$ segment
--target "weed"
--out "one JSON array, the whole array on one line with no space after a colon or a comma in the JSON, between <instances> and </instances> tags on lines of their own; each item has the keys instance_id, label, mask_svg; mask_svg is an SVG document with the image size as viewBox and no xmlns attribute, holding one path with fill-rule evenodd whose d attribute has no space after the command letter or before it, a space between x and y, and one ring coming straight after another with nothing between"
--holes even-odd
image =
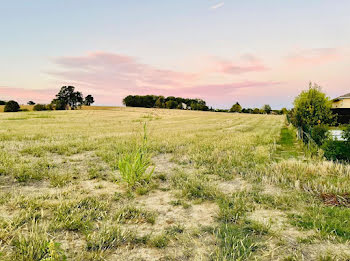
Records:
<instances>
[{"instance_id":1,"label":"weed","mask_svg":"<svg viewBox=\"0 0 350 261\"><path fill-rule=\"evenodd\" d=\"M149 169L151 165L151 161L150 156L148 152L147 145L147 133L146 124L144 124L144 133L142 146L138 149L131 152L123 156L119 161L118 165L121 175L122 179L131 187L135 186L135 184L144 182L148 182L151 178L155 169L153 167L150 171Z\"/></svg>"}]
</instances>

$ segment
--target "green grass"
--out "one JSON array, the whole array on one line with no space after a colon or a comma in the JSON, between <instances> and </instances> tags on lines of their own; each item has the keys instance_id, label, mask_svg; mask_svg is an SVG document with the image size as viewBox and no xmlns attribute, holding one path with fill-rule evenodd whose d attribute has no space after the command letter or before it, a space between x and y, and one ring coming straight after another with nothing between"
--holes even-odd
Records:
<instances>
[{"instance_id":1,"label":"green grass","mask_svg":"<svg viewBox=\"0 0 350 261\"><path fill-rule=\"evenodd\" d=\"M283 159L297 158L300 155L298 146L296 138L296 134L295 130L291 127L283 127L280 134L280 138L277 144L279 145L279 146L276 151L277 156L282 158Z\"/></svg>"},{"instance_id":2,"label":"green grass","mask_svg":"<svg viewBox=\"0 0 350 261\"><path fill-rule=\"evenodd\" d=\"M313 229L319 231L323 237L336 236L344 240L350 240L350 208L337 207L315 206L306 209L306 212L301 215L292 215L292 224L301 227L305 229Z\"/></svg>"},{"instance_id":3,"label":"green grass","mask_svg":"<svg viewBox=\"0 0 350 261\"><path fill-rule=\"evenodd\" d=\"M139 208L132 206L125 206L120 209L115 213L114 218L117 222L122 223L142 223L146 222L147 223L154 224L156 219L156 214L150 211L149 211Z\"/></svg>"}]
</instances>

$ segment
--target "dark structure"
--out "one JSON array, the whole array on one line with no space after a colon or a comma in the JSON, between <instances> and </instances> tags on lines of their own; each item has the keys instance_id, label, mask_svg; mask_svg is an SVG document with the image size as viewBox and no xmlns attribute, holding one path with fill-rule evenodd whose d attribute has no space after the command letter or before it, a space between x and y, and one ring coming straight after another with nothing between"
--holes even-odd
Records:
<instances>
[{"instance_id":1,"label":"dark structure","mask_svg":"<svg viewBox=\"0 0 350 261\"><path fill-rule=\"evenodd\" d=\"M333 104L332 109L333 113L337 114L337 120L339 124L349 124L350 122L350 93L343 95L338 97L333 100Z\"/></svg>"}]
</instances>

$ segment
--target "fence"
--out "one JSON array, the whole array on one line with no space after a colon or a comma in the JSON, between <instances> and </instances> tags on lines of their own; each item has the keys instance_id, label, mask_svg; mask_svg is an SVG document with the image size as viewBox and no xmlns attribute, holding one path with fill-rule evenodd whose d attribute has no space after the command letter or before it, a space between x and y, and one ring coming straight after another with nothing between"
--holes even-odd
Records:
<instances>
[{"instance_id":1,"label":"fence","mask_svg":"<svg viewBox=\"0 0 350 261\"><path fill-rule=\"evenodd\" d=\"M314 140L309 133L305 132L301 127L298 127L297 132L297 137L298 139L303 141L307 146L307 147L309 150L314 149L316 149L317 151L318 145Z\"/></svg>"}]
</instances>

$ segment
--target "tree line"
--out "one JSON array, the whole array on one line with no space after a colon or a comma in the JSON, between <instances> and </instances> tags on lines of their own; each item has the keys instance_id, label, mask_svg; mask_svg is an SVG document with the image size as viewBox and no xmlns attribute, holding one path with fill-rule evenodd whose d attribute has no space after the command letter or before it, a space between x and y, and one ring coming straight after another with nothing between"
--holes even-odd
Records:
<instances>
[{"instance_id":1,"label":"tree line","mask_svg":"<svg viewBox=\"0 0 350 261\"><path fill-rule=\"evenodd\" d=\"M171 96L167 97L154 95L127 95L123 100L123 105L130 107L158 108L174 109L197 110L205 111L224 112L239 113L262 114L272 114L270 113L279 114L287 114L288 111L285 107L280 110L272 110L271 106L267 104L260 108L244 108L237 102L229 109L215 109L207 106L205 101L201 99L194 99L178 97Z\"/></svg>"},{"instance_id":2,"label":"tree line","mask_svg":"<svg viewBox=\"0 0 350 261\"><path fill-rule=\"evenodd\" d=\"M69 109L74 110L82 106L82 105L89 106L95 102L92 95L88 95L84 98L83 94L79 91L75 91L75 86L63 86L60 90L56 96L51 102L50 104L37 104L33 101L28 101L27 105L34 105L33 109L34 111L55 110L67 110ZM0 105L5 105L4 112L15 112L20 111L20 107L17 101L12 100L8 101L4 101L0 100Z\"/></svg>"},{"instance_id":3,"label":"tree line","mask_svg":"<svg viewBox=\"0 0 350 261\"><path fill-rule=\"evenodd\" d=\"M152 95L143 95L145 96L137 95L129 95L123 99L123 103L125 106L132 107L158 108L176 109L199 110L204 111L208 111L209 107L207 106L205 101L201 99L193 99L178 97L170 96L168 97Z\"/></svg>"}]
</instances>

